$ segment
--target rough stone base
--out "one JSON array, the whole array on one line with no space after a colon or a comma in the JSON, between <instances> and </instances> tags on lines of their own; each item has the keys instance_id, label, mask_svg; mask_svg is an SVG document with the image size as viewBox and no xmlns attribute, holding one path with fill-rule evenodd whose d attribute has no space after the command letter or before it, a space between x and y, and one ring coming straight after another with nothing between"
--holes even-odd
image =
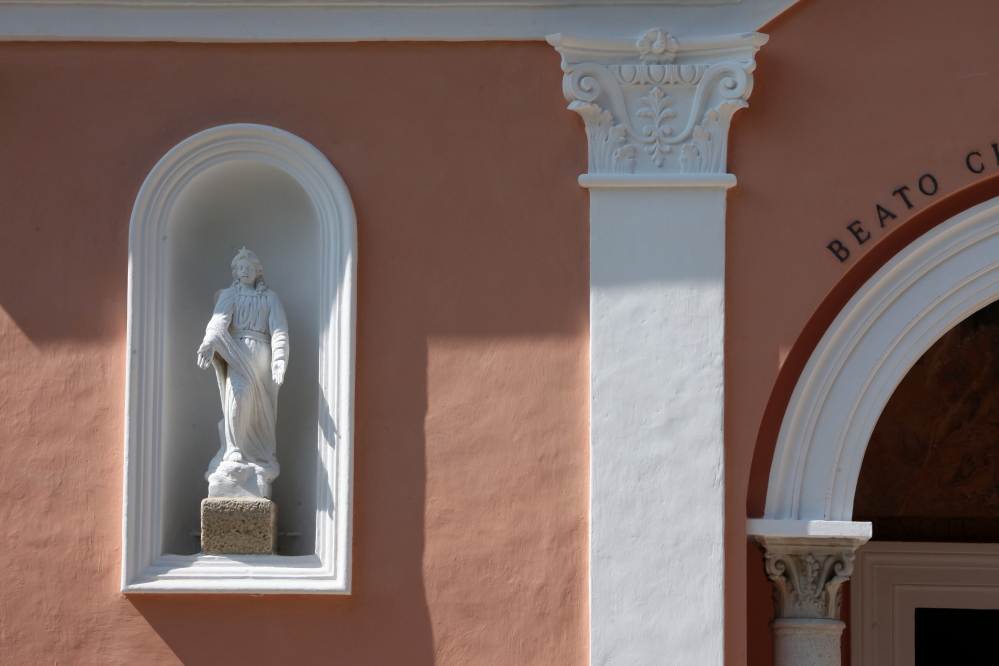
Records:
<instances>
[{"instance_id":1,"label":"rough stone base","mask_svg":"<svg viewBox=\"0 0 999 666\"><path fill-rule=\"evenodd\" d=\"M268 555L275 552L277 536L277 504L267 499L207 498L201 502L201 540L202 552L206 554L261 554Z\"/></svg>"}]
</instances>

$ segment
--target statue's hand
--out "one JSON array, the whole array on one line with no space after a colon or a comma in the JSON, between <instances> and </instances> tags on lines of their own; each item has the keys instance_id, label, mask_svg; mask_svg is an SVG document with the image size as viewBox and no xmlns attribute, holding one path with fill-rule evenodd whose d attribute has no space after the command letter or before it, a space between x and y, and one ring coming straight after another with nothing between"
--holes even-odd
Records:
<instances>
[{"instance_id":1,"label":"statue's hand","mask_svg":"<svg viewBox=\"0 0 999 666\"><path fill-rule=\"evenodd\" d=\"M283 384L286 367L286 361L282 359L280 360L276 360L272 362L272 378L275 384L279 385Z\"/></svg>"},{"instance_id":2,"label":"statue's hand","mask_svg":"<svg viewBox=\"0 0 999 666\"><path fill-rule=\"evenodd\" d=\"M214 348L208 341L204 341L198 351L198 357L197 362L200 369L208 369L211 365L211 361L214 355Z\"/></svg>"}]
</instances>

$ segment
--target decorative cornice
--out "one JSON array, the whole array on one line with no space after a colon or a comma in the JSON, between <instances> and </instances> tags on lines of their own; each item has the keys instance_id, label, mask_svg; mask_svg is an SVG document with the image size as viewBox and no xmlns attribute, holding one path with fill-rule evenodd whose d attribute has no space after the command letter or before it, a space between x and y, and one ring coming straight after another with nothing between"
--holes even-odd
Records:
<instances>
[{"instance_id":1,"label":"decorative cornice","mask_svg":"<svg viewBox=\"0 0 999 666\"><path fill-rule=\"evenodd\" d=\"M732 114L745 107L752 90L755 52L769 39L766 35L751 33L721 37L681 40L658 28L650 30L635 41L578 37L556 34L547 39L562 55L563 91L571 109L583 117L589 148L589 174L634 174L642 176L725 174L728 129Z\"/></svg>"},{"instance_id":2,"label":"decorative cornice","mask_svg":"<svg viewBox=\"0 0 999 666\"><path fill-rule=\"evenodd\" d=\"M652 25L682 25L685 34L702 35L736 33L758 29L785 11L797 0L563 0L0 0L0 40L255 42L280 41L430 41L537 40L557 31L579 34L638 35Z\"/></svg>"},{"instance_id":3,"label":"decorative cornice","mask_svg":"<svg viewBox=\"0 0 999 666\"><path fill-rule=\"evenodd\" d=\"M801 618L839 620L842 597L842 587L853 571L854 551L868 539L863 537L851 538L779 537L756 536L757 541L764 547L766 572L774 587L775 618Z\"/></svg>"}]
</instances>

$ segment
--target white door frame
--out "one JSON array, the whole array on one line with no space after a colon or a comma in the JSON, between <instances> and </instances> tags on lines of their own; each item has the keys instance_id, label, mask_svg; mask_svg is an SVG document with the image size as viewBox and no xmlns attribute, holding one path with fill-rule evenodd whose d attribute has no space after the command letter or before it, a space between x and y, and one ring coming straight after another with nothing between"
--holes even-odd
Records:
<instances>
[{"instance_id":1,"label":"white door frame","mask_svg":"<svg viewBox=\"0 0 999 666\"><path fill-rule=\"evenodd\" d=\"M859 548L851 584L851 661L854 666L915 666L915 608L999 609L999 544L912 543L870 542Z\"/></svg>"}]
</instances>

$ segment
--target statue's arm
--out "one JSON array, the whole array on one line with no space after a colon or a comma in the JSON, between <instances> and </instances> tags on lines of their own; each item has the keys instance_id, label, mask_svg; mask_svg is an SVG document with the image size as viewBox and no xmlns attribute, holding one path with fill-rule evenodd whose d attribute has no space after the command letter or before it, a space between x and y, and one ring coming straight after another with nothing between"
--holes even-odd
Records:
<instances>
[{"instance_id":1,"label":"statue's arm","mask_svg":"<svg viewBox=\"0 0 999 666\"><path fill-rule=\"evenodd\" d=\"M283 382L289 354L289 343L287 317L279 298L272 290L268 290L270 310L269 326L271 335L272 377L275 383L281 385Z\"/></svg>"},{"instance_id":2,"label":"statue's arm","mask_svg":"<svg viewBox=\"0 0 999 666\"><path fill-rule=\"evenodd\" d=\"M205 337L198 351L198 366L204 370L211 366L211 362L215 352L212 340L215 331L227 329L232 318L233 304L233 295L231 289L224 289L217 299L212 317L208 324Z\"/></svg>"}]
</instances>

